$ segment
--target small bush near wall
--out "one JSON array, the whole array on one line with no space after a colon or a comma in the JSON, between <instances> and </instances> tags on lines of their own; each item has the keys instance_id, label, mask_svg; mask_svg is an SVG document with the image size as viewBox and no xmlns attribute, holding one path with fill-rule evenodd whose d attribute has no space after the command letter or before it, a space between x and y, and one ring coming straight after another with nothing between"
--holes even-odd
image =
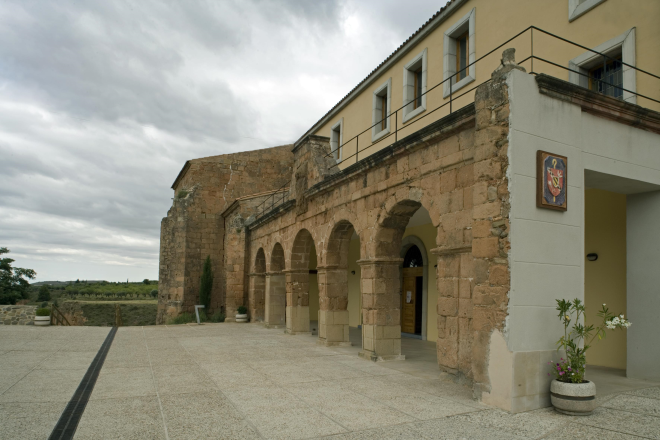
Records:
<instances>
[{"instance_id":1,"label":"small bush near wall","mask_svg":"<svg viewBox=\"0 0 660 440\"><path fill-rule=\"evenodd\" d=\"M167 325L172 325L185 324L193 322L197 321L196 320L191 314L187 313L182 313L182 314L167 321Z\"/></svg>"}]
</instances>

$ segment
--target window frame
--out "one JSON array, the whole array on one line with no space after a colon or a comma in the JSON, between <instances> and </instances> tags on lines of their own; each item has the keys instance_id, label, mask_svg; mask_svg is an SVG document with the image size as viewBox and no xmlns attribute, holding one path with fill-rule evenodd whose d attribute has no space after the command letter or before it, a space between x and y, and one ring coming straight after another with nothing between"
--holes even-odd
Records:
<instances>
[{"instance_id":1,"label":"window frame","mask_svg":"<svg viewBox=\"0 0 660 440\"><path fill-rule=\"evenodd\" d=\"M404 66L403 77L403 102L404 102L402 123L404 123L410 120L426 110L427 97L426 93L427 89L427 56L428 50L425 48L413 58ZM416 84L416 76L421 68L421 102L418 106L416 101L419 99L415 86Z\"/></svg>"},{"instance_id":2,"label":"window frame","mask_svg":"<svg viewBox=\"0 0 660 440\"><path fill-rule=\"evenodd\" d=\"M476 8L473 9L457 21L448 29L444 33L443 68L443 98L447 98L454 92L464 87L468 84L476 80L476 66L474 63L476 59L476 46L475 42L476 28ZM458 71L457 67L458 61L458 55L457 50L458 38L463 37L467 31L468 36L467 63L469 65L466 76L457 82L455 75ZM452 81L446 81L449 77L453 77Z\"/></svg>"},{"instance_id":3,"label":"window frame","mask_svg":"<svg viewBox=\"0 0 660 440\"><path fill-rule=\"evenodd\" d=\"M606 42L601 44L593 49L610 57L614 57L620 53L622 62L632 66L636 66L635 46L636 32L636 28L633 27L622 34ZM588 51L569 61L569 82L589 89L589 71L603 62L603 57L593 52ZM624 90L622 100L629 103L637 104L637 96L632 92L636 92L636 70L623 64L623 88L632 91L630 92Z\"/></svg>"},{"instance_id":4,"label":"window frame","mask_svg":"<svg viewBox=\"0 0 660 440\"><path fill-rule=\"evenodd\" d=\"M390 133L390 128L391 116L385 117L385 127L383 128L383 124L378 122L382 121L383 109L386 115L390 115L391 111L391 77L373 91L372 120L372 143L380 139ZM384 95L386 103L385 108L383 108L383 93Z\"/></svg>"},{"instance_id":5,"label":"window frame","mask_svg":"<svg viewBox=\"0 0 660 440\"><path fill-rule=\"evenodd\" d=\"M330 147L331 146L332 155L336 162L342 162L343 142L343 117L337 122L331 126ZM336 137L335 133L339 133Z\"/></svg>"},{"instance_id":6,"label":"window frame","mask_svg":"<svg viewBox=\"0 0 660 440\"><path fill-rule=\"evenodd\" d=\"M575 20L597 6L606 1L607 0L586 0L580 4L580 0L568 0L568 21L571 22Z\"/></svg>"}]
</instances>

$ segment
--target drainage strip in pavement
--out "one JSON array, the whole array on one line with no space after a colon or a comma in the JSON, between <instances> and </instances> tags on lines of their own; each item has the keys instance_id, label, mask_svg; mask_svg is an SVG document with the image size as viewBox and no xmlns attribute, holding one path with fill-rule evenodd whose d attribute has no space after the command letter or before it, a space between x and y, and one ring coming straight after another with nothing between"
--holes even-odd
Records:
<instances>
[{"instance_id":1,"label":"drainage strip in pavement","mask_svg":"<svg viewBox=\"0 0 660 440\"><path fill-rule=\"evenodd\" d=\"M113 327L108 334L71 399L64 410L50 436L48 440L68 440L73 438L79 422L88 402L106 357L117 331L117 327Z\"/></svg>"}]
</instances>

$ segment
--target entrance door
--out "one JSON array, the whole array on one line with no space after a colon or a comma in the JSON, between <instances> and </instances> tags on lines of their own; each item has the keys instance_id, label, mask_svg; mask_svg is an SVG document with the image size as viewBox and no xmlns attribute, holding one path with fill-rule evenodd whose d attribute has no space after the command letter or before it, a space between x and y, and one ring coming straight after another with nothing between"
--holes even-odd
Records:
<instances>
[{"instance_id":1,"label":"entrance door","mask_svg":"<svg viewBox=\"0 0 660 440\"><path fill-rule=\"evenodd\" d=\"M403 274L402 317L401 321L402 333L421 334L422 291L420 282L423 278L423 267L416 267L414 268L403 268Z\"/></svg>"},{"instance_id":2,"label":"entrance door","mask_svg":"<svg viewBox=\"0 0 660 440\"><path fill-rule=\"evenodd\" d=\"M402 273L401 312L401 331L405 333L421 335L423 302L423 261L420 250L417 246L411 246L405 254Z\"/></svg>"}]
</instances>

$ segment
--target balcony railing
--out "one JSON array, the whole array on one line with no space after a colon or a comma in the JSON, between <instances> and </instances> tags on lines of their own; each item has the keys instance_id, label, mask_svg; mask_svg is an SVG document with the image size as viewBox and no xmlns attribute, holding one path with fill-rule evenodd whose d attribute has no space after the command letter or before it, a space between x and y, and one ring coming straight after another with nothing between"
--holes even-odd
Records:
<instances>
[{"instance_id":1,"label":"balcony railing","mask_svg":"<svg viewBox=\"0 0 660 440\"><path fill-rule=\"evenodd\" d=\"M616 60L622 65L622 69L629 68L653 81L660 80L659 76L621 61L611 55L599 52L534 26L530 26L506 41L502 43L449 77L427 89L421 96L427 95L427 108L423 115L404 123L399 113L412 103L408 102L386 115L393 130L375 141L371 141L371 130L382 123L381 119L346 141L325 156L336 157L339 151L343 152L350 148L353 153L338 160L336 166L343 164L352 165L381 149L396 142L401 138L413 133L473 102L475 90L480 86L491 81L490 78L468 89L464 86L459 90L454 90L457 75L478 64L490 74L500 63L500 52L505 46L514 47L518 53L529 55L516 63L527 69L530 74L536 75L542 73L560 78L564 71L575 73L612 90L620 90L650 103L660 104L660 96L651 97L578 71L561 64L585 51L590 52L603 59L603 73L608 64ZM282 191L292 183L289 181L258 206L257 219L289 200L289 191ZM431 96L441 92L436 108L429 108L432 101ZM449 88L449 96L444 98L443 93L445 83ZM658 90L660 87L645 86L649 90ZM561 56L562 60L556 60L557 54ZM359 147L361 136L363 146ZM365 142L365 134L370 138Z\"/></svg>"}]
</instances>

